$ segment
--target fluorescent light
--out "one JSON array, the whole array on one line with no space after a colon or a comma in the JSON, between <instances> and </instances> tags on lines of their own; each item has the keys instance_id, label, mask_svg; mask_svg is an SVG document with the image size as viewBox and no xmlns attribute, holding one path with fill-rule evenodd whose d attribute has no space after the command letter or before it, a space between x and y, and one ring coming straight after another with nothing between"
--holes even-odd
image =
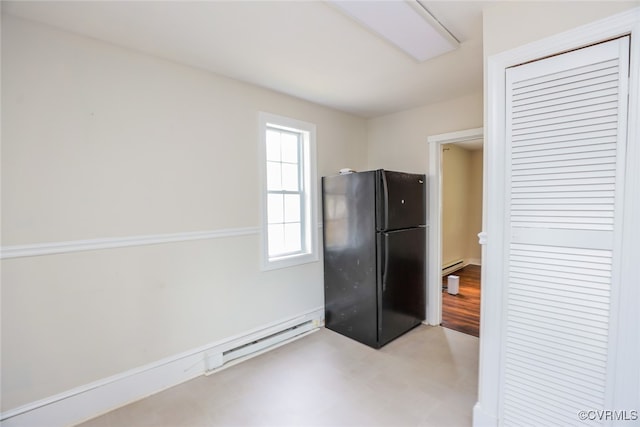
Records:
<instances>
[{"instance_id":1,"label":"fluorescent light","mask_svg":"<svg viewBox=\"0 0 640 427\"><path fill-rule=\"evenodd\" d=\"M336 0L329 0L329 2L364 26L378 34L420 62L453 50L459 46L458 40L425 8L421 2L415 0L401 1L368 1L358 0L354 1Z\"/></svg>"}]
</instances>

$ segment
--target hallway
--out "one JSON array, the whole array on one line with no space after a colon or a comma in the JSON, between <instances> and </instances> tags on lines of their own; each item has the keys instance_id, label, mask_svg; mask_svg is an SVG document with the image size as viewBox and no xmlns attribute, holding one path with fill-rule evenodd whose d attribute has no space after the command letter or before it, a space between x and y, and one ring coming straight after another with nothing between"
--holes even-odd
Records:
<instances>
[{"instance_id":1,"label":"hallway","mask_svg":"<svg viewBox=\"0 0 640 427\"><path fill-rule=\"evenodd\" d=\"M443 276L442 309L442 326L451 329L471 335L479 337L480 308L481 270L481 266L470 264L452 274L460 277L459 286L459 291L457 295L452 295L447 292L447 276Z\"/></svg>"}]
</instances>

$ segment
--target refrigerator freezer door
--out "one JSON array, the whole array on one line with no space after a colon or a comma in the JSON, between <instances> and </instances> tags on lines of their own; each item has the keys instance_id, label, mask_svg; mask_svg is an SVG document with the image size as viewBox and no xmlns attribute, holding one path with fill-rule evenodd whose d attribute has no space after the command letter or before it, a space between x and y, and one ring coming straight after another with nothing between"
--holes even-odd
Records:
<instances>
[{"instance_id":1,"label":"refrigerator freezer door","mask_svg":"<svg viewBox=\"0 0 640 427\"><path fill-rule=\"evenodd\" d=\"M325 324L327 328L376 348L378 339L377 328L377 315L378 311L376 277L375 188L375 171L327 177L322 179L323 193L324 274L325 294Z\"/></svg>"},{"instance_id":2,"label":"refrigerator freezer door","mask_svg":"<svg viewBox=\"0 0 640 427\"><path fill-rule=\"evenodd\" d=\"M403 229L426 224L426 214L425 193L426 179L425 175L379 170L378 175L378 207L377 230L382 231Z\"/></svg>"},{"instance_id":3,"label":"refrigerator freezer door","mask_svg":"<svg viewBox=\"0 0 640 427\"><path fill-rule=\"evenodd\" d=\"M379 257L378 279L379 307L378 325L379 341L379 346L382 346L419 324L425 317L425 260L426 228L413 228L406 230L378 233Z\"/></svg>"}]
</instances>

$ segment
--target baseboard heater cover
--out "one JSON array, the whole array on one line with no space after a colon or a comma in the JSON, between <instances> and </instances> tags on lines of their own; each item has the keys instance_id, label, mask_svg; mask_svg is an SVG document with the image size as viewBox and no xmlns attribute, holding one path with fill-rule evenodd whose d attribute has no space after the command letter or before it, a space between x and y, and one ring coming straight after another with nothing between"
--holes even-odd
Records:
<instances>
[{"instance_id":1,"label":"baseboard heater cover","mask_svg":"<svg viewBox=\"0 0 640 427\"><path fill-rule=\"evenodd\" d=\"M465 266L464 261L463 259L459 259L448 264L442 268L442 276L443 276L447 275L464 267Z\"/></svg>"},{"instance_id":2,"label":"baseboard heater cover","mask_svg":"<svg viewBox=\"0 0 640 427\"><path fill-rule=\"evenodd\" d=\"M251 357L261 354L266 351L287 343L308 333L317 329L319 325L317 320L306 320L300 323L282 330L227 350L209 353L206 354L205 361L206 370L205 374L209 375L223 368L231 365Z\"/></svg>"}]
</instances>

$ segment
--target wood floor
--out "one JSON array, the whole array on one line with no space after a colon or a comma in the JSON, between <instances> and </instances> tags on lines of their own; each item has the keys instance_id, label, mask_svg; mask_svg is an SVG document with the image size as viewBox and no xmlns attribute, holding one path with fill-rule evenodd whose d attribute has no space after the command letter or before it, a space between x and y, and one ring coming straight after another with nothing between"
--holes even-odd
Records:
<instances>
[{"instance_id":1,"label":"wood floor","mask_svg":"<svg viewBox=\"0 0 640 427\"><path fill-rule=\"evenodd\" d=\"M459 276L459 293L456 295L452 295L447 292L447 276L443 277L442 310L442 326L451 329L471 335L479 337L480 303L480 277L481 267L476 265L469 265L451 274Z\"/></svg>"}]
</instances>

